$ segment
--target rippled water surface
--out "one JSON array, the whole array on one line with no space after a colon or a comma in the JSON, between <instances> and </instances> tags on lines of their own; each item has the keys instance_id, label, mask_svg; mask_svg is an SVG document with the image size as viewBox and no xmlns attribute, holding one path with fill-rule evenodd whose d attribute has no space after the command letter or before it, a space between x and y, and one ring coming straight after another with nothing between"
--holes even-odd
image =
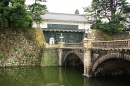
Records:
<instances>
[{"instance_id":1,"label":"rippled water surface","mask_svg":"<svg viewBox=\"0 0 130 86\"><path fill-rule=\"evenodd\" d=\"M68 67L70 68L58 67L37 67L35 68L12 68L0 69L0 86L130 86L130 75L125 76L111 77L93 78L86 78L82 76L83 70L83 68L76 68Z\"/></svg>"}]
</instances>

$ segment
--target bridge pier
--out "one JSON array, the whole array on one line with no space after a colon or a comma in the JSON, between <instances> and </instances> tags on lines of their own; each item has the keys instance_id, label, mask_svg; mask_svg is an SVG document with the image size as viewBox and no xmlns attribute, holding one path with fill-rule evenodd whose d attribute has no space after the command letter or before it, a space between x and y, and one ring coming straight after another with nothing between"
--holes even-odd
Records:
<instances>
[{"instance_id":1,"label":"bridge pier","mask_svg":"<svg viewBox=\"0 0 130 86\"><path fill-rule=\"evenodd\" d=\"M93 39L86 39L88 40L84 40L83 44L84 50L84 72L83 76L87 77L89 77L87 78L92 77L92 57L91 50L92 44L91 43L95 40Z\"/></svg>"},{"instance_id":2,"label":"bridge pier","mask_svg":"<svg viewBox=\"0 0 130 86\"><path fill-rule=\"evenodd\" d=\"M63 61L62 63L63 56L62 58L63 50L64 49L62 49L65 43L64 42L60 42L58 43L59 47L58 52L59 62L59 66L63 66Z\"/></svg>"},{"instance_id":3,"label":"bridge pier","mask_svg":"<svg viewBox=\"0 0 130 86\"><path fill-rule=\"evenodd\" d=\"M62 61L62 55L63 51L62 53L63 50L62 49L58 49L58 53L59 57L58 55L59 59L59 66L63 66Z\"/></svg>"},{"instance_id":4,"label":"bridge pier","mask_svg":"<svg viewBox=\"0 0 130 86\"><path fill-rule=\"evenodd\" d=\"M84 49L84 74L82 74L86 77L92 77L92 70L91 72L92 68L91 55L91 50L90 49L86 49L85 51Z\"/></svg>"}]
</instances>

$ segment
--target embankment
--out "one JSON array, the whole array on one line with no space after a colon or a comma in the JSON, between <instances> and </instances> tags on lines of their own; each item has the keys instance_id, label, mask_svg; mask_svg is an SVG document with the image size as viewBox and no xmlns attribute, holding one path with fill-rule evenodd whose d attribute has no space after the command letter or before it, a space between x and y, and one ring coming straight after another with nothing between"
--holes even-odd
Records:
<instances>
[{"instance_id":1,"label":"embankment","mask_svg":"<svg viewBox=\"0 0 130 86\"><path fill-rule=\"evenodd\" d=\"M28 66L39 66L41 61L42 48L40 47L39 43L36 39L36 31L33 29L19 29L3 28L5 29L0 29L0 67L11 67Z\"/></svg>"}]
</instances>

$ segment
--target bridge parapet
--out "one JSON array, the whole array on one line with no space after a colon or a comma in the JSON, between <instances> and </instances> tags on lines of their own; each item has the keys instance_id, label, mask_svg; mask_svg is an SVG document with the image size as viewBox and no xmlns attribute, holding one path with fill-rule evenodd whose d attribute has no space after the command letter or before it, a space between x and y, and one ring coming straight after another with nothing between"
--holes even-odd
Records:
<instances>
[{"instance_id":1,"label":"bridge parapet","mask_svg":"<svg viewBox=\"0 0 130 86\"><path fill-rule=\"evenodd\" d=\"M59 44L50 44L46 43L45 46L45 48L59 48Z\"/></svg>"},{"instance_id":2,"label":"bridge parapet","mask_svg":"<svg viewBox=\"0 0 130 86\"><path fill-rule=\"evenodd\" d=\"M83 43L68 43L60 42L57 44L50 44L46 43L45 46L45 48L73 48L71 49L76 48L83 48Z\"/></svg>"},{"instance_id":3,"label":"bridge parapet","mask_svg":"<svg viewBox=\"0 0 130 86\"><path fill-rule=\"evenodd\" d=\"M92 42L92 47L95 48L125 48L130 47L130 40L115 40L111 41L100 41Z\"/></svg>"},{"instance_id":4,"label":"bridge parapet","mask_svg":"<svg viewBox=\"0 0 130 86\"><path fill-rule=\"evenodd\" d=\"M65 48L82 48L83 46L83 44L81 43L67 43L62 46Z\"/></svg>"},{"instance_id":5,"label":"bridge parapet","mask_svg":"<svg viewBox=\"0 0 130 86\"><path fill-rule=\"evenodd\" d=\"M94 39L86 39L88 40L84 40L83 43L83 47L86 48L92 48L93 47L92 43L96 40Z\"/></svg>"}]
</instances>

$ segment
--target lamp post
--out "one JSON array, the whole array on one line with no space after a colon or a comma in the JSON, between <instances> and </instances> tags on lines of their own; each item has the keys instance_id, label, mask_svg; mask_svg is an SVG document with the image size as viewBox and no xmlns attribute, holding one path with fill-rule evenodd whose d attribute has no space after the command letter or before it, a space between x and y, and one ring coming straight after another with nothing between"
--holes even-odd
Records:
<instances>
[{"instance_id":1,"label":"lamp post","mask_svg":"<svg viewBox=\"0 0 130 86\"><path fill-rule=\"evenodd\" d=\"M85 36L86 36L87 33L87 38L85 37L84 39L84 40L89 39L90 39L90 35L91 31L89 27L86 29L85 30Z\"/></svg>"},{"instance_id":2,"label":"lamp post","mask_svg":"<svg viewBox=\"0 0 130 86\"><path fill-rule=\"evenodd\" d=\"M60 38L60 42L63 42L63 38L64 38L62 34L62 32L59 37Z\"/></svg>"}]
</instances>

